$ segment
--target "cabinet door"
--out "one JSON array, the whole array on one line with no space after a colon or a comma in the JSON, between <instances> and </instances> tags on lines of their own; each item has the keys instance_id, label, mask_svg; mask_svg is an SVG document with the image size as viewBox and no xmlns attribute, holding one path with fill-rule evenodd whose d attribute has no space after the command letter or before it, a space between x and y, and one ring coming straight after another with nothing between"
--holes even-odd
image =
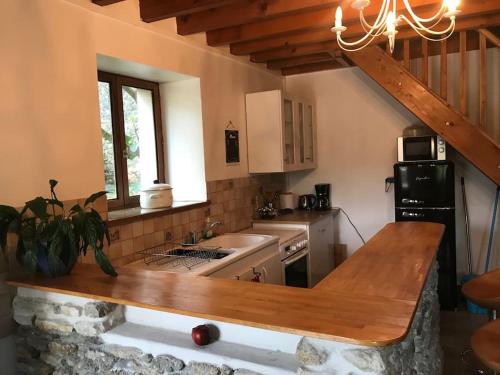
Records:
<instances>
[{"instance_id":1,"label":"cabinet door","mask_svg":"<svg viewBox=\"0 0 500 375\"><path fill-rule=\"evenodd\" d=\"M297 105L297 124L298 122L297 130L298 136L297 134L298 152L298 162L302 167L305 162L305 136L306 138L304 115L305 115L304 111L305 107L304 103L300 102Z\"/></svg>"},{"instance_id":2,"label":"cabinet door","mask_svg":"<svg viewBox=\"0 0 500 375\"><path fill-rule=\"evenodd\" d=\"M305 163L311 166L316 165L316 155L315 134L315 130L313 114L313 106L309 104L305 104L304 107L304 144Z\"/></svg>"},{"instance_id":3,"label":"cabinet door","mask_svg":"<svg viewBox=\"0 0 500 375\"><path fill-rule=\"evenodd\" d=\"M330 216L322 220L313 224L309 228L309 244L310 252L311 274L311 283L313 287L334 269L333 245L334 241L333 234L333 217Z\"/></svg>"},{"instance_id":4,"label":"cabinet door","mask_svg":"<svg viewBox=\"0 0 500 375\"><path fill-rule=\"evenodd\" d=\"M291 169L295 163L295 143L294 120L293 101L285 98L283 104L283 153L284 169L287 170Z\"/></svg>"},{"instance_id":5,"label":"cabinet door","mask_svg":"<svg viewBox=\"0 0 500 375\"><path fill-rule=\"evenodd\" d=\"M283 141L284 137L283 126L284 122L283 97L281 90L275 90L271 91L246 94L246 100L247 134L248 162L249 173L262 173L283 172L284 168Z\"/></svg>"},{"instance_id":6,"label":"cabinet door","mask_svg":"<svg viewBox=\"0 0 500 375\"><path fill-rule=\"evenodd\" d=\"M213 273L209 274L210 277L251 281L255 275L254 270L262 275L261 280L262 282L281 285L282 283L282 275L281 262L277 242L269 246L248 256L238 260Z\"/></svg>"},{"instance_id":7,"label":"cabinet door","mask_svg":"<svg viewBox=\"0 0 500 375\"><path fill-rule=\"evenodd\" d=\"M237 274L235 276L236 279L244 281L250 281L263 283L270 284L282 285L282 272L281 263L279 255L273 255L252 266L244 268Z\"/></svg>"}]
</instances>

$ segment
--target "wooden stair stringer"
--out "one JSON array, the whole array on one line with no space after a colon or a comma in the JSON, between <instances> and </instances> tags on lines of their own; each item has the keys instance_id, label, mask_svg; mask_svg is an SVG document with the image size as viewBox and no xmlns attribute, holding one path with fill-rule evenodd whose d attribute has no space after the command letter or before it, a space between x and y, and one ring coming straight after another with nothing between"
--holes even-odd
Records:
<instances>
[{"instance_id":1,"label":"wooden stair stringer","mask_svg":"<svg viewBox=\"0 0 500 375\"><path fill-rule=\"evenodd\" d=\"M439 134L452 146L496 184L500 186L500 147L494 140L478 127L471 124L468 120L414 76L399 63L378 46L369 46L355 52L344 52L347 57L425 124Z\"/></svg>"}]
</instances>

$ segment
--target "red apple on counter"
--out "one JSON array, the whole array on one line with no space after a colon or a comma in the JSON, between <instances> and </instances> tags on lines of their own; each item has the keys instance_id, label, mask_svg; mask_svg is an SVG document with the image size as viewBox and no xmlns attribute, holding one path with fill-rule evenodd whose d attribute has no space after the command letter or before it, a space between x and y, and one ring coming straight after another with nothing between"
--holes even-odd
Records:
<instances>
[{"instance_id":1,"label":"red apple on counter","mask_svg":"<svg viewBox=\"0 0 500 375\"><path fill-rule=\"evenodd\" d=\"M192 330L192 338L195 344L199 346L204 346L208 344L209 344L210 339L209 328L207 325L201 325L194 327Z\"/></svg>"}]
</instances>

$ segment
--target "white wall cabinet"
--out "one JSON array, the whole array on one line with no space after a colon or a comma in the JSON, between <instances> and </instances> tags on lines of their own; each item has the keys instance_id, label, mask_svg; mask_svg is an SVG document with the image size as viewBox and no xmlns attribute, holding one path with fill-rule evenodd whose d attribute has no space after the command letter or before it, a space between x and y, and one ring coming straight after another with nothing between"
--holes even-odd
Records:
<instances>
[{"instance_id":1,"label":"white wall cabinet","mask_svg":"<svg viewBox=\"0 0 500 375\"><path fill-rule=\"evenodd\" d=\"M314 106L302 100L286 97L280 90L246 94L247 133L249 173L261 173L284 172L316 168L317 164L316 157L316 128L314 118Z\"/></svg>"}]
</instances>

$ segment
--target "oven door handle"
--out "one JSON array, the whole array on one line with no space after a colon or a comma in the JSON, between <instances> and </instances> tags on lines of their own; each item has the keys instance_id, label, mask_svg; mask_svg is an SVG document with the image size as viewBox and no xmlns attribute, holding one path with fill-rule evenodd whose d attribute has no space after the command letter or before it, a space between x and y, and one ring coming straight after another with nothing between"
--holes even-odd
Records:
<instances>
[{"instance_id":1,"label":"oven door handle","mask_svg":"<svg viewBox=\"0 0 500 375\"><path fill-rule=\"evenodd\" d=\"M308 249L304 249L295 255L291 258L284 261L284 265L285 267L288 266L309 253L309 251Z\"/></svg>"}]
</instances>

